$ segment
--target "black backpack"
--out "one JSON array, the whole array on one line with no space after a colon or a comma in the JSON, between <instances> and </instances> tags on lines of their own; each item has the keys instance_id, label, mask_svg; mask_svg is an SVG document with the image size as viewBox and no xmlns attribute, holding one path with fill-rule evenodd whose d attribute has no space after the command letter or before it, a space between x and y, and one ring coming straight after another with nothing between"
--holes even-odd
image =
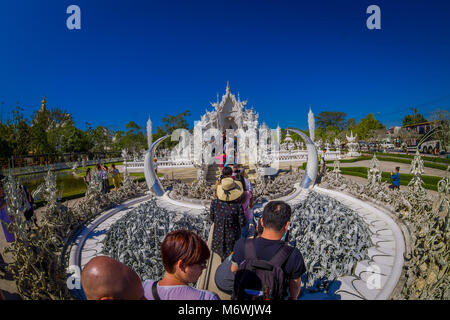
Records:
<instances>
[{"instance_id":1,"label":"black backpack","mask_svg":"<svg viewBox=\"0 0 450 320\"><path fill-rule=\"evenodd\" d=\"M294 249L288 245L283 245L270 261L257 259L254 243L254 239L245 239L245 260L240 264L235 276L232 300L282 300L286 296L287 282L283 269L281 267L288 258Z\"/></svg>"}]
</instances>

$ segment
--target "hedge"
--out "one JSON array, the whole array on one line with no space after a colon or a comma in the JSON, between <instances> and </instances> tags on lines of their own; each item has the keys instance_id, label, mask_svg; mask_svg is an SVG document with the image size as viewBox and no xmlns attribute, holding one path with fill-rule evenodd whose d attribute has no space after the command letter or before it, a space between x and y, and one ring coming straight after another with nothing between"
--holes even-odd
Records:
<instances>
[{"instance_id":1,"label":"hedge","mask_svg":"<svg viewBox=\"0 0 450 320\"><path fill-rule=\"evenodd\" d=\"M398 163L411 164L411 160L394 158L394 157L385 156L385 154L382 154L378 155L377 153L377 159L381 161L398 162ZM441 170L446 171L447 169L447 165L435 163L431 163L426 161L424 161L424 166L427 167ZM352 159L340 160L340 163L352 163L365 160L370 160L373 158L368 156L363 156L361 157L354 158ZM333 160L327 160L326 163L332 163L335 161Z\"/></svg>"},{"instance_id":2,"label":"hedge","mask_svg":"<svg viewBox=\"0 0 450 320\"><path fill-rule=\"evenodd\" d=\"M450 159L448 158L435 157L425 156L422 155L422 159L425 161L442 163L449 164L450 164ZM383 153L379 153L378 151L377 156L380 155L387 157L404 158L414 159L414 155L404 154L399 154ZM373 156L374 152L365 152L363 153L372 154Z\"/></svg>"}]
</instances>

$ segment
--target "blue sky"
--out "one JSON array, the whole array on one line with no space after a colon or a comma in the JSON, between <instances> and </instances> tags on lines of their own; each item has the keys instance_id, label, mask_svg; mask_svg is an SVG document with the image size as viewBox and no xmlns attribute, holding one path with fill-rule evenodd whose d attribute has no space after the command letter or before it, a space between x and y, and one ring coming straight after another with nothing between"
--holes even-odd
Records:
<instances>
[{"instance_id":1,"label":"blue sky","mask_svg":"<svg viewBox=\"0 0 450 320\"><path fill-rule=\"evenodd\" d=\"M232 92L238 94L260 113L260 118L273 128L279 123L281 127L307 127L307 111L310 103L315 114L325 111L341 111L358 120L371 112L387 126L398 125L414 105L425 115L437 108L450 110L450 1L397 0L261 1L240 0L176 1L49 0L45 1L3 0L0 4L0 102L4 102L0 115L5 119L17 102L24 108L27 116L39 108L42 97L46 94L49 107L59 107L72 113L78 127L84 128L86 120L94 125L105 125L112 129L122 129L131 119L144 127L149 114L156 127L165 115L179 113L187 109L191 111L190 123L198 119L216 98L217 93L224 94L226 82L230 81ZM66 25L66 7L76 3L81 9L81 30L67 30ZM381 7L381 30L367 30L366 25L366 9L371 3Z\"/></svg>"}]
</instances>

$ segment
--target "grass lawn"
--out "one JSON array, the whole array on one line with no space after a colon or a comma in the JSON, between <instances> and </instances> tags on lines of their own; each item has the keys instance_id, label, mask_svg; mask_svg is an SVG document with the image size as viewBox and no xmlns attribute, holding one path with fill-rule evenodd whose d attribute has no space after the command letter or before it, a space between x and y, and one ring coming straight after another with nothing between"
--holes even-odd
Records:
<instances>
[{"instance_id":1,"label":"grass lawn","mask_svg":"<svg viewBox=\"0 0 450 320\"><path fill-rule=\"evenodd\" d=\"M58 192L63 191L62 196L62 201L79 198L84 196L87 188L83 178L85 174L85 169L83 172L76 176L70 175L59 177L58 176L56 180ZM44 179L38 179L27 182L28 188L33 192L40 184L44 182ZM137 177L137 181L141 182L145 181L145 177L144 173L130 173L130 176ZM44 205L44 200L39 200L35 202L37 207ZM113 187L112 179L110 176L109 180L109 184ZM120 181L123 181L123 173L120 173ZM164 175L162 173L158 173L158 177L162 177Z\"/></svg>"},{"instance_id":2,"label":"grass lawn","mask_svg":"<svg viewBox=\"0 0 450 320\"><path fill-rule=\"evenodd\" d=\"M367 179L368 167L341 167L340 170L343 175L349 175L361 177ZM442 177L422 175L422 179L424 182L423 187L426 189L437 191L437 184L442 178ZM400 174L400 181L401 185L408 185L414 175L409 174ZM393 181L390 178L390 172L382 172L382 181L390 183ZM301 166L299 168L305 171L306 167L306 162ZM327 170L333 170L333 167L327 166Z\"/></svg>"}]
</instances>

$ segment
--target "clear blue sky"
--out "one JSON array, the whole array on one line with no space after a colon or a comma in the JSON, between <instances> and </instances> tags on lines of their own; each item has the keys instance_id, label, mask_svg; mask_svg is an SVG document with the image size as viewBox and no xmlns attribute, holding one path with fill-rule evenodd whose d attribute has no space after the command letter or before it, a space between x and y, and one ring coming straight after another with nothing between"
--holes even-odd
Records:
<instances>
[{"instance_id":1,"label":"clear blue sky","mask_svg":"<svg viewBox=\"0 0 450 320\"><path fill-rule=\"evenodd\" d=\"M324 111L343 111L358 120L371 111L387 126L398 125L411 106L416 106L423 115L436 108L450 110L450 1L399 0L259 1L248 0L170 1L56 0L52 1L1 0L0 5L0 102L4 101L1 113L4 119L17 102L24 108L27 116L39 108L43 95L47 96L49 107L59 107L72 113L77 125L84 129L86 122L121 130L131 119L144 127L149 114L156 127L165 115L178 113L187 109L191 111L190 123L198 119L216 98L217 93L224 94L226 82L230 81L232 92L237 93L260 113L260 118L273 128L279 123L282 127L307 127L307 111L310 103L315 114ZM79 5L82 13L81 30L71 31L66 28L66 8L72 4ZM381 7L381 30L367 30L366 25L366 7L375 3Z\"/></svg>"}]
</instances>

